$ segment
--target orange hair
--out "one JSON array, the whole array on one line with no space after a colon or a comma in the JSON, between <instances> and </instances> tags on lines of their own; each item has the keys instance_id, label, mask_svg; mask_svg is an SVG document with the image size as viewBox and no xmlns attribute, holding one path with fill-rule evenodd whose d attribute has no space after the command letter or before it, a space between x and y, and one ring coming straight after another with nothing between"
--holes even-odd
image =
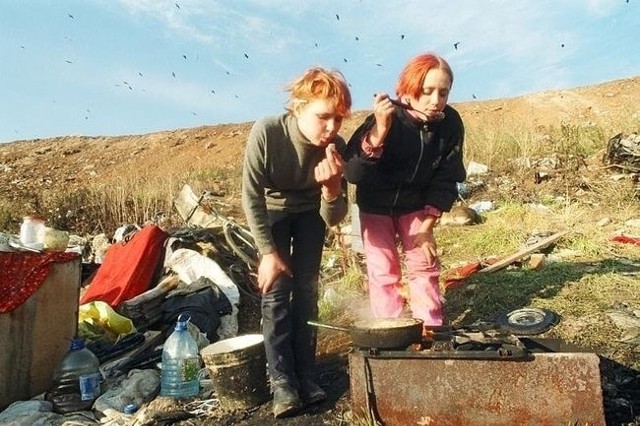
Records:
<instances>
[{"instance_id":1,"label":"orange hair","mask_svg":"<svg viewBox=\"0 0 640 426\"><path fill-rule=\"evenodd\" d=\"M422 93L424 78L428 71L435 68L443 71L449 75L451 83L453 85L453 73L451 68L445 59L432 53L426 53L413 57L401 72L396 87L396 96L400 97L404 95L408 95L419 98Z\"/></svg>"},{"instance_id":2,"label":"orange hair","mask_svg":"<svg viewBox=\"0 0 640 426\"><path fill-rule=\"evenodd\" d=\"M338 70L329 70L319 67L314 67L306 71L289 85L286 90L290 92L290 97L286 109L291 113L298 103L319 99L332 99L337 111L342 117L349 117L352 103L350 92L344 76Z\"/></svg>"}]
</instances>

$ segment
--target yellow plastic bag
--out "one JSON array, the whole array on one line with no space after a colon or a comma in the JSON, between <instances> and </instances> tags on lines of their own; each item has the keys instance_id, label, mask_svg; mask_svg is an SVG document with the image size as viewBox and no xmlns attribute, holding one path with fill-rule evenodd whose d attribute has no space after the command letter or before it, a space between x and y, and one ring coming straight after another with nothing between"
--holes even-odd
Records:
<instances>
[{"instance_id":1,"label":"yellow plastic bag","mask_svg":"<svg viewBox=\"0 0 640 426\"><path fill-rule=\"evenodd\" d=\"M79 335L87 339L92 340L103 338L107 341L112 343L116 342L119 338L136 331L134 324L131 320L115 312L111 306L105 302L99 301L94 301L79 306Z\"/></svg>"}]
</instances>

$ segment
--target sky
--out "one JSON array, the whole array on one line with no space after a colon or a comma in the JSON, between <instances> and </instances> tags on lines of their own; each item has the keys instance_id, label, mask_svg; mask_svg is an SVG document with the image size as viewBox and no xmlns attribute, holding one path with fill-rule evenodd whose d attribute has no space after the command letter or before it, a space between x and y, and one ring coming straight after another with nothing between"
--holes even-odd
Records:
<instances>
[{"instance_id":1,"label":"sky","mask_svg":"<svg viewBox=\"0 0 640 426\"><path fill-rule=\"evenodd\" d=\"M640 0L307 0L0 0L0 142L74 135L99 136L131 135L216 124L252 122L264 116L282 114L287 98L286 85L311 66L340 69L351 86L354 111L370 110L374 92L394 93L395 82L404 64L417 53L436 52L451 64L455 77L449 103L516 97L536 92L573 88L640 75Z\"/></svg>"}]
</instances>

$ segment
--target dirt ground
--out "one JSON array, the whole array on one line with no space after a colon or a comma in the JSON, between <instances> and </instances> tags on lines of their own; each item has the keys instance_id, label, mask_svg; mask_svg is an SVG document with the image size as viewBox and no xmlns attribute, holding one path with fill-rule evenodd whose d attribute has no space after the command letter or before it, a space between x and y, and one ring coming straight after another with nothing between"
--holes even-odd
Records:
<instances>
[{"instance_id":1,"label":"dirt ground","mask_svg":"<svg viewBox=\"0 0 640 426\"><path fill-rule=\"evenodd\" d=\"M0 144L0 203L20 200L25 209L32 208L23 201L42 191L53 193L69 193L90 183L108 185L118 181L118 177L133 170L140 170L150 179L161 176L171 170L171 174L188 176L190 170L220 167L239 171L248 133L252 123L237 123L216 125L187 129L178 129L143 135L130 135L114 137L88 136L62 136L50 139L23 141ZM543 92L517 98L471 102L454 105L460 112L469 131L482 123L521 122L527 126L558 126L562 123L588 124L595 123L605 126L611 122L619 122L622 116L640 115L640 76L572 90ZM327 392L328 398L325 402L309 408L297 417L275 421L271 414L271 404L267 403L253 410L233 413L223 413L207 419L192 419L178 423L184 425L263 425L267 424L304 426L349 424L346 419L350 410L347 354L350 349L348 336L334 332L320 331L318 367L318 382ZM341 133L347 139L368 112L360 110L344 123ZM242 326L245 332L257 331L255 315L247 318ZM255 313L258 306L245 303L245 309ZM16 229L21 218L15 217Z\"/></svg>"}]
</instances>

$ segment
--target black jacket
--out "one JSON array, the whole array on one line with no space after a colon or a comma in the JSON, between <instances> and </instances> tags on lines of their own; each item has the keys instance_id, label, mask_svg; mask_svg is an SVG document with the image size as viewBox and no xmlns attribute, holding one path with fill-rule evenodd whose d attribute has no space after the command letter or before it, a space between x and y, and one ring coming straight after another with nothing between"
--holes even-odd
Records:
<instances>
[{"instance_id":1,"label":"black jacket","mask_svg":"<svg viewBox=\"0 0 640 426\"><path fill-rule=\"evenodd\" d=\"M467 176L463 163L464 126L459 113L448 104L444 110L445 118L438 122L426 124L415 119L400 108L396 108L392 124L383 146L381 158L370 158L362 152L361 143L363 138L375 125L375 115L370 115L354 133L348 143L346 155L345 175L348 182L356 184L356 202L360 210L367 213L397 216L421 210L428 204L444 211L449 211L458 195L457 182L463 182Z\"/></svg>"}]
</instances>

